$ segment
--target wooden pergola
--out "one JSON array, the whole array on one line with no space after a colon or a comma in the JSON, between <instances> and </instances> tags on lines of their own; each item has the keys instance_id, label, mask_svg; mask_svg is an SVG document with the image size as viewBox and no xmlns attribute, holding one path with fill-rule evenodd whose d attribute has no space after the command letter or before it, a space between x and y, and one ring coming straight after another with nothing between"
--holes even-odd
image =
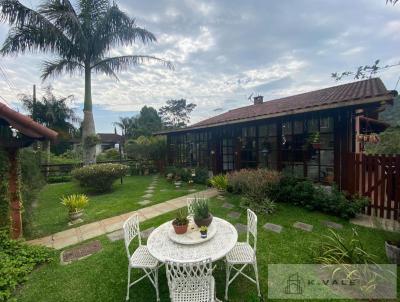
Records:
<instances>
[{"instance_id":1,"label":"wooden pergola","mask_svg":"<svg viewBox=\"0 0 400 302\"><path fill-rule=\"evenodd\" d=\"M22 236L22 229L21 208L22 204L19 189L19 170L18 153L19 149L30 146L34 141L55 140L57 137L58 133L37 123L30 118L10 108L4 104L0 103L0 147L4 149L7 153L9 162L8 183L9 202L11 226L11 237L15 239Z\"/></svg>"}]
</instances>

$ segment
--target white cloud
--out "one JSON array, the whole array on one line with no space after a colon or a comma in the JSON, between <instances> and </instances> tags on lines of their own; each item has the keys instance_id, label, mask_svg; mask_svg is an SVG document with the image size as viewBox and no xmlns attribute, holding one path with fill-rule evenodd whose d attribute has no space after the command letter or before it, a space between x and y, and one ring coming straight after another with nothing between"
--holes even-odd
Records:
<instances>
[{"instance_id":1,"label":"white cloud","mask_svg":"<svg viewBox=\"0 0 400 302\"><path fill-rule=\"evenodd\" d=\"M358 46L357 47L353 47L342 52L341 51L341 55L346 56L350 56L358 54L364 51L365 49L364 47Z\"/></svg>"}]
</instances>

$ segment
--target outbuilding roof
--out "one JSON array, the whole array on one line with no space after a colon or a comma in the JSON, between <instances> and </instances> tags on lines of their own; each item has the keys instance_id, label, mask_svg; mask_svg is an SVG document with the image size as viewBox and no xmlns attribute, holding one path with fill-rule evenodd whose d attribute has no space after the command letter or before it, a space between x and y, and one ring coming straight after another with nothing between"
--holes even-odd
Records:
<instances>
[{"instance_id":1,"label":"outbuilding roof","mask_svg":"<svg viewBox=\"0 0 400 302\"><path fill-rule=\"evenodd\" d=\"M0 119L4 119L7 123L20 132L26 136L31 138L41 140L41 139L56 140L58 133L34 121L29 117L18 112L12 109L3 103L0 103Z\"/></svg>"},{"instance_id":2,"label":"outbuilding roof","mask_svg":"<svg viewBox=\"0 0 400 302\"><path fill-rule=\"evenodd\" d=\"M192 125L186 128L169 132L190 130L200 128L211 127L220 125L236 123L253 120L293 114L305 112L316 111L325 109L342 107L367 103L392 100L397 93L396 92L387 90L380 78L373 78L364 80L340 85L277 99L264 102L260 104L256 104L234 109Z\"/></svg>"}]
</instances>

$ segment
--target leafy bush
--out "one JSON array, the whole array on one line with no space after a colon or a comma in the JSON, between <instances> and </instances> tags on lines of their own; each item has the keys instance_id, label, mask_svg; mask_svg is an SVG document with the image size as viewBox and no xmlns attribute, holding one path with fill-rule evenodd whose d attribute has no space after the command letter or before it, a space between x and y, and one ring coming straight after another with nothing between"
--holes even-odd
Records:
<instances>
[{"instance_id":1,"label":"leafy bush","mask_svg":"<svg viewBox=\"0 0 400 302\"><path fill-rule=\"evenodd\" d=\"M208 180L208 169L199 167L192 169L173 166L167 166L164 174L166 177L171 176L173 177L170 179L185 181L183 182L187 182L192 179L194 183L202 184L206 184ZM194 174L193 172L194 169Z\"/></svg>"},{"instance_id":2,"label":"leafy bush","mask_svg":"<svg viewBox=\"0 0 400 302\"><path fill-rule=\"evenodd\" d=\"M105 192L111 190L113 184L117 179L126 175L129 169L129 166L118 164L108 163L106 164L99 164L89 165L76 169L71 172L72 177L76 179L82 187L86 188L91 191L98 192Z\"/></svg>"},{"instance_id":3,"label":"leafy bush","mask_svg":"<svg viewBox=\"0 0 400 302\"><path fill-rule=\"evenodd\" d=\"M251 202L256 203L260 203L268 196L271 189L280 181L281 175L279 172L271 170L265 169L244 169L242 170L233 172L228 174L228 186L232 192L237 193L243 193Z\"/></svg>"},{"instance_id":4,"label":"leafy bush","mask_svg":"<svg viewBox=\"0 0 400 302\"><path fill-rule=\"evenodd\" d=\"M68 175L63 175L65 176L49 176L47 179L47 183L57 183L70 182L72 178Z\"/></svg>"},{"instance_id":5,"label":"leafy bush","mask_svg":"<svg viewBox=\"0 0 400 302\"><path fill-rule=\"evenodd\" d=\"M105 161L119 160L120 158L120 154L118 150L114 148L112 148L103 152L97 156L97 160L98 162Z\"/></svg>"},{"instance_id":6,"label":"leafy bush","mask_svg":"<svg viewBox=\"0 0 400 302\"><path fill-rule=\"evenodd\" d=\"M68 208L69 213L72 213L77 212L86 207L89 201L88 197L86 195L82 194L73 194L68 196L64 197L61 198L62 204Z\"/></svg>"},{"instance_id":7,"label":"leafy bush","mask_svg":"<svg viewBox=\"0 0 400 302\"><path fill-rule=\"evenodd\" d=\"M244 197L242 201L241 206L245 208L249 208L258 213L263 214L271 214L275 212L276 210L276 203L268 197L265 197L263 201L259 202L252 202L252 200L248 198Z\"/></svg>"},{"instance_id":8,"label":"leafy bush","mask_svg":"<svg viewBox=\"0 0 400 302\"><path fill-rule=\"evenodd\" d=\"M341 217L347 219L354 217L364 207L368 204L368 199L356 197L346 198L345 194L338 190L334 185L332 188L315 185L311 180L289 176L284 176L269 192L269 197L277 202L285 202L304 207L310 210L315 210Z\"/></svg>"},{"instance_id":9,"label":"leafy bush","mask_svg":"<svg viewBox=\"0 0 400 302\"><path fill-rule=\"evenodd\" d=\"M228 185L228 180L226 175L220 174L221 175L217 175L210 179L210 184L217 189L223 191L225 191Z\"/></svg>"},{"instance_id":10,"label":"leafy bush","mask_svg":"<svg viewBox=\"0 0 400 302\"><path fill-rule=\"evenodd\" d=\"M44 247L27 245L20 242L21 241L10 240L6 232L0 232L0 301L8 301L16 287L27 279L28 274L39 264L51 261L53 259L54 253L49 249Z\"/></svg>"}]
</instances>

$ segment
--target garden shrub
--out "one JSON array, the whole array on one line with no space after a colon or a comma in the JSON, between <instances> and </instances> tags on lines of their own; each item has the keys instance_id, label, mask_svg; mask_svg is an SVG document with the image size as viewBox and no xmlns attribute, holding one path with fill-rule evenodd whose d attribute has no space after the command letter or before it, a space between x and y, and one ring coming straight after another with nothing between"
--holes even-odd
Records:
<instances>
[{"instance_id":1,"label":"garden shrub","mask_svg":"<svg viewBox=\"0 0 400 302\"><path fill-rule=\"evenodd\" d=\"M125 165L110 163L104 164L98 164L88 165L80 168L74 169L71 173L72 177L77 180L82 187L86 188L90 191L97 192L105 192L111 190L113 184L117 179L126 175L129 169L129 167Z\"/></svg>"},{"instance_id":2,"label":"garden shrub","mask_svg":"<svg viewBox=\"0 0 400 302\"><path fill-rule=\"evenodd\" d=\"M329 188L314 184L311 180L289 176L284 176L269 192L269 197L277 202L285 202L300 206L313 211L319 211L341 217L347 219L354 217L358 213L368 204L368 199L364 197L361 198L356 196L354 197L346 198L346 195L335 187Z\"/></svg>"},{"instance_id":3,"label":"garden shrub","mask_svg":"<svg viewBox=\"0 0 400 302\"><path fill-rule=\"evenodd\" d=\"M174 166L167 166L165 170L165 176L172 175L173 180L180 180L184 182L189 182L187 181L191 180L195 183L202 184L206 184L208 180L208 169L206 168L202 168L198 167L191 169L193 168L185 168ZM194 169L194 177L192 173Z\"/></svg>"},{"instance_id":4,"label":"garden shrub","mask_svg":"<svg viewBox=\"0 0 400 302\"><path fill-rule=\"evenodd\" d=\"M7 227L9 223L9 215L8 208L9 210L8 201L7 181L8 165L8 161L6 153L3 149L0 149L0 176L1 174L0 183L0 229L3 228L7 228Z\"/></svg>"},{"instance_id":5,"label":"garden shrub","mask_svg":"<svg viewBox=\"0 0 400 302\"><path fill-rule=\"evenodd\" d=\"M64 175L62 176L49 176L47 179L47 183L59 183L70 182L72 179L73 178L69 175Z\"/></svg>"},{"instance_id":6,"label":"garden shrub","mask_svg":"<svg viewBox=\"0 0 400 302\"><path fill-rule=\"evenodd\" d=\"M3 302L8 301L16 287L27 279L28 274L32 272L35 267L40 264L54 260L55 253L51 249L44 247L24 244L20 241L13 240L9 239L7 232L3 231L0 234L0 301Z\"/></svg>"},{"instance_id":7,"label":"garden shrub","mask_svg":"<svg viewBox=\"0 0 400 302\"><path fill-rule=\"evenodd\" d=\"M242 169L242 170L229 173L227 176L228 180L228 188L230 192L237 193L243 193L245 197L251 200L251 202L261 202L269 195L269 191L276 186L276 184L280 182L281 174L278 172L273 170L263 169Z\"/></svg>"},{"instance_id":8,"label":"garden shrub","mask_svg":"<svg viewBox=\"0 0 400 302\"><path fill-rule=\"evenodd\" d=\"M97 156L97 161L99 162L104 161L108 161L119 160L120 158L120 154L118 150L114 148L112 148L103 152Z\"/></svg>"}]
</instances>

